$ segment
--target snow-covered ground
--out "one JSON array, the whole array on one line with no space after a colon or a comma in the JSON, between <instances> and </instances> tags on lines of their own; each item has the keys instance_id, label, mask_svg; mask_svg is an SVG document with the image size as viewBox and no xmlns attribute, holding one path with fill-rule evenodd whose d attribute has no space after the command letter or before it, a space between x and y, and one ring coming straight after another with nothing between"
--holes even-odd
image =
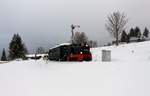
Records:
<instances>
[{"instance_id":1,"label":"snow-covered ground","mask_svg":"<svg viewBox=\"0 0 150 96\"><path fill-rule=\"evenodd\" d=\"M118 47L115 46L99 48L92 49L93 61L91 62L54 62L50 61L48 62L41 60L14 61L4 64L0 64L0 96L150 96L150 91L149 93L150 85L150 42L143 42L141 43L136 43L125 45L121 45ZM101 62L101 52L104 48L112 51L112 62Z\"/></svg>"}]
</instances>

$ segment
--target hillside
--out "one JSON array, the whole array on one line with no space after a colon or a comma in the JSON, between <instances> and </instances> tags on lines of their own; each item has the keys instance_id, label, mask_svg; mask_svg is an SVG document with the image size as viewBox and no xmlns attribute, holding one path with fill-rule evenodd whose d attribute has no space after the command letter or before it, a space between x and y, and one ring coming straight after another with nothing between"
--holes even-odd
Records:
<instances>
[{"instance_id":1,"label":"hillside","mask_svg":"<svg viewBox=\"0 0 150 96\"><path fill-rule=\"evenodd\" d=\"M150 41L146 41L148 42L133 43L129 44L123 44L117 47L115 46L106 47L96 48L92 50L92 52L94 57L94 61L101 61L101 54L101 50L105 49L107 50L111 50L112 54L112 59L113 63L115 61L120 62L118 61L129 62L133 61L131 62L141 61L145 61L149 60L150 54L149 55L150 51ZM100 54L98 54L99 52Z\"/></svg>"},{"instance_id":2,"label":"hillside","mask_svg":"<svg viewBox=\"0 0 150 96\"><path fill-rule=\"evenodd\" d=\"M0 91L0 96L150 96L149 90L150 86L150 74L149 76L150 70L150 41L146 42L136 43L121 45L118 47L114 46L98 48L95 48L91 50L93 57L93 62L54 62L50 61L48 62L41 60L33 61L35 60L19 61L14 61L4 64L0 64L0 87L1 93ZM101 62L101 52L104 48L112 51L112 62Z\"/></svg>"}]
</instances>

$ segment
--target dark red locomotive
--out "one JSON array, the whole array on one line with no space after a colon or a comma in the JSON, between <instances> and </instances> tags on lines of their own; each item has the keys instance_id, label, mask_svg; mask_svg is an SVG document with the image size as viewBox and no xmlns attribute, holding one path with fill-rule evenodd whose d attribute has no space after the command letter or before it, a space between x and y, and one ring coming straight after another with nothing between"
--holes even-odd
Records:
<instances>
[{"instance_id":1,"label":"dark red locomotive","mask_svg":"<svg viewBox=\"0 0 150 96\"><path fill-rule=\"evenodd\" d=\"M90 51L90 47L87 45L82 45L84 46L78 45L72 44L74 45L67 43L63 44L62 44L50 49L49 52L49 58L50 60L59 61L91 61L92 59L92 55Z\"/></svg>"}]
</instances>

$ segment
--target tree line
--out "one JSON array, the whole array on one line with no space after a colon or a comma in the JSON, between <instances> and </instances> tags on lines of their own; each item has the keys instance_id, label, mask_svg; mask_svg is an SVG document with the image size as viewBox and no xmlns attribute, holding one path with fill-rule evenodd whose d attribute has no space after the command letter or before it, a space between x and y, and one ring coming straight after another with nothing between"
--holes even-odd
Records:
<instances>
[{"instance_id":1,"label":"tree line","mask_svg":"<svg viewBox=\"0 0 150 96\"><path fill-rule=\"evenodd\" d=\"M138 42L145 41L149 39L149 31L145 26L144 32L143 30L143 34L141 31L139 27L134 27L136 28L131 28L128 34L126 31L123 31L121 35L120 42L124 42L128 43L133 42Z\"/></svg>"},{"instance_id":2,"label":"tree line","mask_svg":"<svg viewBox=\"0 0 150 96\"><path fill-rule=\"evenodd\" d=\"M122 13L120 11L114 12L109 15L108 14L107 21L106 25L105 25L107 30L111 35L112 36L115 38L115 41L112 42L114 43L118 46L120 42L127 42L125 43L133 42L137 41L138 42L144 41L149 39L149 31L145 26L144 32L142 33L139 27L131 28L129 33L126 32L126 25L128 21L128 19L126 15L124 14L126 13Z\"/></svg>"}]
</instances>

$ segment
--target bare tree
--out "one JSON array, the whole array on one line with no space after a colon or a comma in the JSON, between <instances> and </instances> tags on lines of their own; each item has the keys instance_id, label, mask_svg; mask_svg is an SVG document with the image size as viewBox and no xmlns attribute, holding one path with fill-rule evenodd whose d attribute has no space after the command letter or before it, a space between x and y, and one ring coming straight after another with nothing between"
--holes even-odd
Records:
<instances>
[{"instance_id":1,"label":"bare tree","mask_svg":"<svg viewBox=\"0 0 150 96\"><path fill-rule=\"evenodd\" d=\"M88 42L88 38L84 32L75 32L74 36L74 40L73 40L75 44L82 44L80 45L87 43Z\"/></svg>"},{"instance_id":2,"label":"bare tree","mask_svg":"<svg viewBox=\"0 0 150 96\"><path fill-rule=\"evenodd\" d=\"M36 54L44 54L45 53L45 49L42 47L38 47L36 50Z\"/></svg>"},{"instance_id":3,"label":"bare tree","mask_svg":"<svg viewBox=\"0 0 150 96\"><path fill-rule=\"evenodd\" d=\"M113 14L108 15L107 20L108 18L106 25L107 32L108 30L116 40L116 42L115 42L118 47L119 43L119 37L122 31L125 30L125 25L126 25L128 20L125 14L118 11L116 12L111 13Z\"/></svg>"}]
</instances>

